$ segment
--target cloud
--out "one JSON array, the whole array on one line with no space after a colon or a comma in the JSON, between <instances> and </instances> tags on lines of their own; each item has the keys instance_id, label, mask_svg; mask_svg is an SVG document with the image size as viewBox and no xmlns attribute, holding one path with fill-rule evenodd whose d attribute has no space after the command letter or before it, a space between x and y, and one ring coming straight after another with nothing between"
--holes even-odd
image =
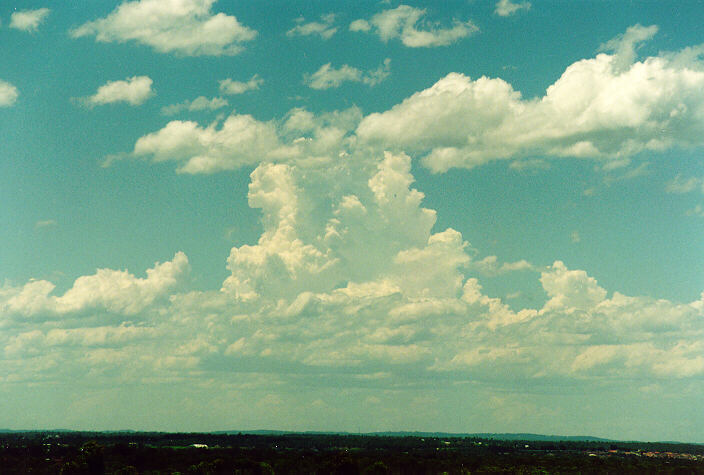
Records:
<instances>
[{"instance_id":1,"label":"cloud","mask_svg":"<svg viewBox=\"0 0 704 475\"><path fill-rule=\"evenodd\" d=\"M174 115L184 111L190 111L188 112L207 110L211 111L230 105L226 99L220 97L216 97L209 99L203 96L200 96L193 100L186 100L180 103L162 107L161 113L165 115Z\"/></svg>"},{"instance_id":2,"label":"cloud","mask_svg":"<svg viewBox=\"0 0 704 475\"><path fill-rule=\"evenodd\" d=\"M360 82L372 86L376 85L386 79L390 73L390 59L387 58L376 70L365 72L345 64L337 69L331 66L331 63L327 63L314 73L305 77L305 81L310 88L321 90L338 87L344 82Z\"/></svg>"},{"instance_id":3,"label":"cloud","mask_svg":"<svg viewBox=\"0 0 704 475\"><path fill-rule=\"evenodd\" d=\"M541 98L525 99L503 79L482 77L474 80L462 74L451 73L426 90L416 93L386 112L372 114L364 118L357 130L358 137L366 143L424 154L424 164L437 173L453 167L471 168L494 160L531 158L535 156L591 158L601 160L607 169L625 166L633 156L643 151L702 145L704 125L704 99L699 92L704 85L704 65L698 53L686 48L678 53L663 54L636 62L623 69L624 52L616 55L601 54L572 64ZM620 39L620 43L631 44L636 32L641 32L639 38L652 34L653 30L642 27Z\"/></svg>"},{"instance_id":4,"label":"cloud","mask_svg":"<svg viewBox=\"0 0 704 475\"><path fill-rule=\"evenodd\" d=\"M686 211L686 215L689 216L704 217L704 207L700 203L693 208Z\"/></svg>"},{"instance_id":5,"label":"cloud","mask_svg":"<svg viewBox=\"0 0 704 475\"><path fill-rule=\"evenodd\" d=\"M533 266L526 260L521 260L513 262L506 262L499 264L497 256L488 256L479 261L473 262L472 267L478 270L482 274L488 276L495 276L517 271L533 270Z\"/></svg>"},{"instance_id":6,"label":"cloud","mask_svg":"<svg viewBox=\"0 0 704 475\"><path fill-rule=\"evenodd\" d=\"M349 140L348 135L356 126L361 118L361 112L356 107L348 110L315 116L304 109L293 109L283 121L260 122L250 115L232 114L221 123L217 121L204 127L193 121L171 121L161 130L145 135L136 141L132 155L136 157L151 157L154 162L173 161L179 164L177 172L193 174L231 170L261 162L299 160L324 161L343 152L343 144Z\"/></svg>"},{"instance_id":7,"label":"cloud","mask_svg":"<svg viewBox=\"0 0 704 475\"><path fill-rule=\"evenodd\" d=\"M151 47L161 53L174 53L185 56L200 56L207 55L216 56L238 54L242 49L241 44L255 38L257 32L241 24L235 17L220 13L212 13L211 8L216 0L139 0L124 2L106 17L86 23L71 31L73 37L95 36L98 42L123 42L134 41Z\"/></svg>"},{"instance_id":8,"label":"cloud","mask_svg":"<svg viewBox=\"0 0 704 475\"><path fill-rule=\"evenodd\" d=\"M184 173L210 173L222 170L229 170L266 160L270 153L279 147L279 143L275 128L272 124L256 121L251 115L232 115L225 120L219 130L216 123L203 128L193 121L172 121L159 131L140 138L135 144L134 155L139 156L152 155L155 162L168 161L184 162L178 170Z\"/></svg>"},{"instance_id":9,"label":"cloud","mask_svg":"<svg viewBox=\"0 0 704 475\"><path fill-rule=\"evenodd\" d=\"M147 76L134 76L125 80L109 81L104 85L99 87L96 93L92 96L87 97L82 100L86 105L91 106L102 105L119 102L125 102L134 106L140 105L150 98L155 94L151 88L153 81Z\"/></svg>"},{"instance_id":10,"label":"cloud","mask_svg":"<svg viewBox=\"0 0 704 475\"><path fill-rule=\"evenodd\" d=\"M510 0L500 0L496 3L495 10L495 14L504 17L512 15L519 11L523 9L528 11L531 7L531 2L523 2L515 3Z\"/></svg>"},{"instance_id":11,"label":"cloud","mask_svg":"<svg viewBox=\"0 0 704 475\"><path fill-rule=\"evenodd\" d=\"M189 268L188 260L184 253L177 252L172 261L157 264L146 272L147 278L138 278L128 272L108 269L99 269L94 275L78 277L72 287L59 297L50 295L55 287L50 281L34 280L18 288L5 288L0 291L0 314L15 314L27 316L75 313L88 309L99 309L122 314L134 314L143 310L177 283Z\"/></svg>"},{"instance_id":12,"label":"cloud","mask_svg":"<svg viewBox=\"0 0 704 475\"><path fill-rule=\"evenodd\" d=\"M452 26L447 28L437 27L430 27L426 29L416 28L419 23L423 24L423 18L426 14L426 10L405 5L401 5L394 9L385 10L376 14L369 21L361 19L353 21L350 25L350 31L373 32L384 42L394 39L400 39L403 44L408 47L430 47L447 46L478 31L478 29L471 21L461 22L455 19Z\"/></svg>"},{"instance_id":13,"label":"cloud","mask_svg":"<svg viewBox=\"0 0 704 475\"><path fill-rule=\"evenodd\" d=\"M5 81L0 80L0 107L7 107L11 106L15 104L19 95L18 89L13 85Z\"/></svg>"},{"instance_id":14,"label":"cloud","mask_svg":"<svg viewBox=\"0 0 704 475\"><path fill-rule=\"evenodd\" d=\"M50 9L46 8L39 8L41 9L16 11L11 14L10 28L18 29L22 31L33 32L37 30L40 24L44 22L50 13Z\"/></svg>"},{"instance_id":15,"label":"cloud","mask_svg":"<svg viewBox=\"0 0 704 475\"><path fill-rule=\"evenodd\" d=\"M700 191L704 194L704 178L692 177L685 178L678 174L678 175L667 183L665 188L666 192L680 194L688 193L694 191Z\"/></svg>"},{"instance_id":16,"label":"cloud","mask_svg":"<svg viewBox=\"0 0 704 475\"><path fill-rule=\"evenodd\" d=\"M308 36L316 34L326 40L331 38L336 33L337 29L334 25L335 15L331 13L332 14L321 15L321 22L311 22L305 23L304 17L300 17L295 20L296 26L286 32L286 35L290 37L297 36Z\"/></svg>"},{"instance_id":17,"label":"cloud","mask_svg":"<svg viewBox=\"0 0 704 475\"><path fill-rule=\"evenodd\" d=\"M643 42L652 39L658 31L658 27L655 24L647 27L637 24L628 28L625 33L612 39L599 47L600 51L610 51L614 52L613 62L613 67L616 72L621 72L625 70L633 64L636 58L636 47Z\"/></svg>"},{"instance_id":18,"label":"cloud","mask_svg":"<svg viewBox=\"0 0 704 475\"><path fill-rule=\"evenodd\" d=\"M219 81L219 86L221 93L231 95L241 94L251 90L257 90L265 82L255 74L249 81L245 82L235 81L229 78Z\"/></svg>"},{"instance_id":19,"label":"cloud","mask_svg":"<svg viewBox=\"0 0 704 475\"><path fill-rule=\"evenodd\" d=\"M58 225L57 221L52 219L48 219L50 220L41 220L36 222L35 225L35 229L38 229L55 227Z\"/></svg>"}]
</instances>

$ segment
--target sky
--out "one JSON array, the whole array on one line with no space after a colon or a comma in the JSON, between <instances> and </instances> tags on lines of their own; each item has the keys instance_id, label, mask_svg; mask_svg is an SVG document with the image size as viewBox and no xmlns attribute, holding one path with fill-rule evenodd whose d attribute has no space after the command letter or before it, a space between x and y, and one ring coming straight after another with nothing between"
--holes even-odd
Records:
<instances>
[{"instance_id":1,"label":"sky","mask_svg":"<svg viewBox=\"0 0 704 475\"><path fill-rule=\"evenodd\" d=\"M523 432L646 440L704 441L704 67L703 2L450 0L444 2L161 0L51 2L27 0L0 3L0 397L0 429L40 429L204 431L221 430Z\"/></svg>"}]
</instances>

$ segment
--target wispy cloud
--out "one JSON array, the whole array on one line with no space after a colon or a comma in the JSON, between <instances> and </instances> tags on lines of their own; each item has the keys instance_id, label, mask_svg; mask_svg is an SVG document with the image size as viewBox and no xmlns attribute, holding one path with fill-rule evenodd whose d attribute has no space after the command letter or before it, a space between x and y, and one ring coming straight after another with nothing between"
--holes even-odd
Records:
<instances>
[{"instance_id":1,"label":"wispy cloud","mask_svg":"<svg viewBox=\"0 0 704 475\"><path fill-rule=\"evenodd\" d=\"M192 100L186 100L180 103L162 107L161 112L164 115L173 115L185 111L189 111L216 110L229 105L228 101L226 99L219 97L208 98L204 96L200 96Z\"/></svg>"},{"instance_id":2,"label":"wispy cloud","mask_svg":"<svg viewBox=\"0 0 704 475\"><path fill-rule=\"evenodd\" d=\"M320 90L339 87L344 82L360 82L369 86L373 86L385 80L390 75L390 59L387 58L377 69L366 72L351 66L344 64L340 68L335 68L329 63L322 66L319 70L312 74L305 76L304 81L309 87Z\"/></svg>"},{"instance_id":3,"label":"wispy cloud","mask_svg":"<svg viewBox=\"0 0 704 475\"><path fill-rule=\"evenodd\" d=\"M245 93L245 92L259 89L264 82L265 81L256 74L246 82L236 81L229 78L219 81L219 88L221 93L229 95L236 95Z\"/></svg>"},{"instance_id":4,"label":"wispy cloud","mask_svg":"<svg viewBox=\"0 0 704 475\"><path fill-rule=\"evenodd\" d=\"M462 21L454 20L452 26L446 27L435 26L420 30L417 26L426 14L426 10L405 5L401 5L394 9L385 10L375 15L369 20L359 19L352 22L349 27L350 31L373 32L384 42L394 39L400 39L403 44L408 47L430 47L447 46L478 31L478 27L470 21Z\"/></svg>"},{"instance_id":5,"label":"wispy cloud","mask_svg":"<svg viewBox=\"0 0 704 475\"><path fill-rule=\"evenodd\" d=\"M293 28L287 31L286 35L290 37L295 36L304 36L317 35L326 40L331 38L336 33L337 29L334 25L335 15L331 13L330 14L322 15L320 22L310 22L306 23L304 17L300 17L295 20L296 24Z\"/></svg>"}]
</instances>

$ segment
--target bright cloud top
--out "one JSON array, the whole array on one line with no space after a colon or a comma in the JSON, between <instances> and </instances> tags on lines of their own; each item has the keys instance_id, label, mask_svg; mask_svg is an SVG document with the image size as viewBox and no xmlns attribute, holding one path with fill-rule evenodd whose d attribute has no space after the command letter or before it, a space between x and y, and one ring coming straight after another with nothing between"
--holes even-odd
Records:
<instances>
[{"instance_id":1,"label":"bright cloud top","mask_svg":"<svg viewBox=\"0 0 704 475\"><path fill-rule=\"evenodd\" d=\"M542 98L526 100L504 80L482 77L474 80L462 74L451 73L430 88L415 94L386 112L367 116L358 127L357 134L362 140L409 151L428 152L423 162L434 171L441 172L453 167L471 168L496 159L518 159L529 156L580 157L605 160L606 168L626 165L630 157L645 150L662 150L675 146L701 145L704 127L704 64L701 59L702 48L696 47L631 63L635 43L654 34L655 28L634 27L611 45L617 54L599 54L596 58L581 60L568 67Z\"/></svg>"},{"instance_id":2,"label":"bright cloud top","mask_svg":"<svg viewBox=\"0 0 704 475\"><path fill-rule=\"evenodd\" d=\"M335 68L329 63L324 65L314 73L306 76L305 81L310 88L321 90L339 87L343 82L360 82L370 86L374 86L387 78L390 73L390 59L387 58L381 66L375 70L365 72L351 66L344 64L339 68Z\"/></svg>"},{"instance_id":3,"label":"bright cloud top","mask_svg":"<svg viewBox=\"0 0 704 475\"><path fill-rule=\"evenodd\" d=\"M140 105L155 94L151 87L153 82L148 76L134 76L125 80L109 81L104 85L99 87L95 94L84 99L84 102L89 106L102 105L119 102L125 102L134 106Z\"/></svg>"},{"instance_id":4,"label":"bright cloud top","mask_svg":"<svg viewBox=\"0 0 704 475\"><path fill-rule=\"evenodd\" d=\"M239 53L242 49L241 43L253 40L257 32L241 24L235 17L220 13L212 13L211 8L216 0L138 0L124 2L105 18L86 23L71 32L73 37L94 36L101 42L121 42L134 41L151 47L161 53L174 53L186 56L219 55L233 55Z\"/></svg>"},{"instance_id":5,"label":"bright cloud top","mask_svg":"<svg viewBox=\"0 0 704 475\"><path fill-rule=\"evenodd\" d=\"M470 21L462 22L454 19L453 26L446 28L439 27L423 29L416 27L426 14L426 10L405 5L401 5L394 9L385 10L376 14L369 20L360 19L352 22L349 27L351 31L374 32L382 41L387 42L393 39L400 39L403 44L408 47L436 47L449 45L476 32L478 28Z\"/></svg>"},{"instance_id":6,"label":"bright cloud top","mask_svg":"<svg viewBox=\"0 0 704 475\"><path fill-rule=\"evenodd\" d=\"M19 95L18 89L13 85L5 81L0 80L0 107L7 107L11 106L15 104Z\"/></svg>"},{"instance_id":7,"label":"bright cloud top","mask_svg":"<svg viewBox=\"0 0 704 475\"><path fill-rule=\"evenodd\" d=\"M286 32L288 37L299 36L304 36L317 35L326 40L331 38L336 33L337 29L334 25L335 18L335 14L328 14L321 16L321 22L305 22L305 18L299 17L296 21L296 26Z\"/></svg>"}]
</instances>

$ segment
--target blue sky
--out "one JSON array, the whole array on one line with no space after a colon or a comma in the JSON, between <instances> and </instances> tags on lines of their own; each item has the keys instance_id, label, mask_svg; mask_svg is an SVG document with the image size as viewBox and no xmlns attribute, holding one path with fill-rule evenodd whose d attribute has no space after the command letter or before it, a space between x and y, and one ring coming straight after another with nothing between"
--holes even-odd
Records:
<instances>
[{"instance_id":1,"label":"blue sky","mask_svg":"<svg viewBox=\"0 0 704 475\"><path fill-rule=\"evenodd\" d=\"M384 2L252 2L201 0L82 1L62 6L30 1L0 5L0 362L1 428L204 430L277 428L287 430L435 430L465 432L524 432L704 442L701 406L704 389L704 166L704 46L700 32L701 2L514 2L510 1Z\"/></svg>"}]
</instances>

